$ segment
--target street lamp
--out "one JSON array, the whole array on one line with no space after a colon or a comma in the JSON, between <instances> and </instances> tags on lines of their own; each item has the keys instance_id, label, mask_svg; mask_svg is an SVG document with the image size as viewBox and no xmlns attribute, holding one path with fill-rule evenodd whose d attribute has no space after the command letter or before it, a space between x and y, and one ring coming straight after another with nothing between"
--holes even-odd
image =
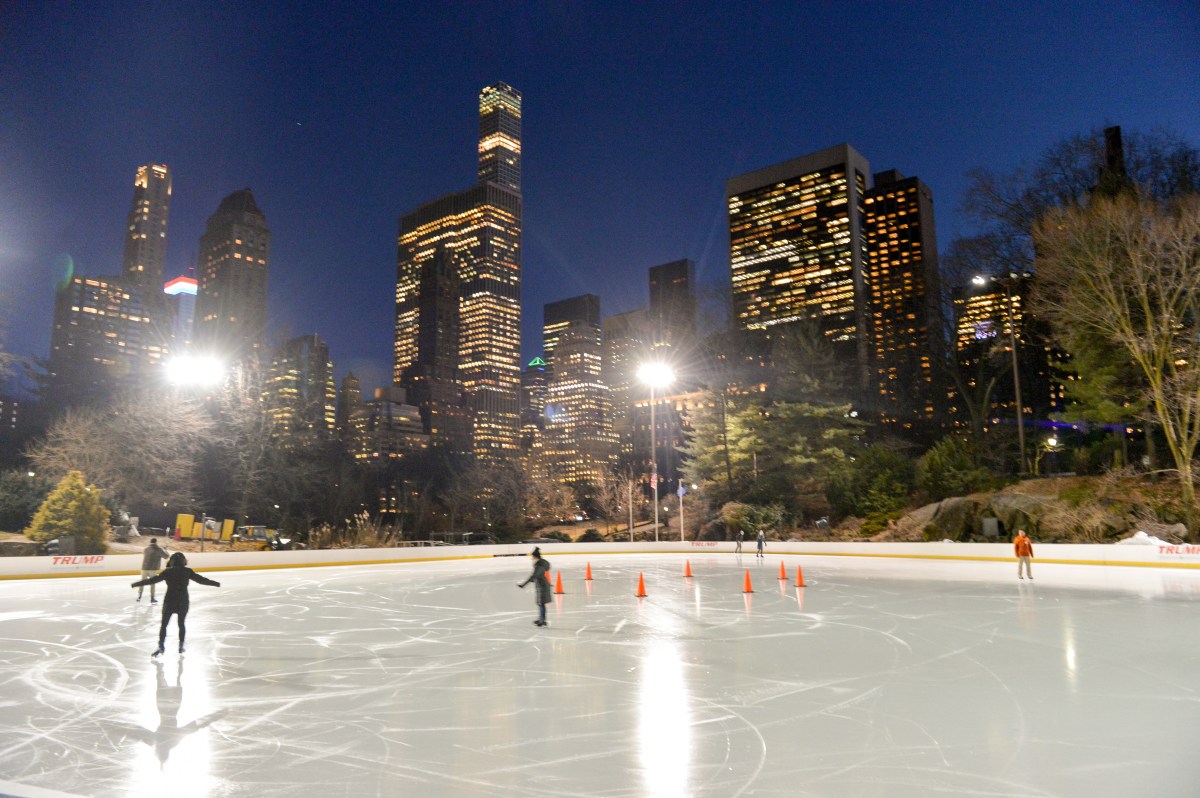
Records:
<instances>
[{"instance_id":1,"label":"street lamp","mask_svg":"<svg viewBox=\"0 0 1200 798\"><path fill-rule=\"evenodd\" d=\"M1014 388L1020 458L1020 473L1028 473L1023 415L1023 407L1017 350L1017 338L1015 332L1015 317L1013 306L1012 282L1019 276L1011 272L1006 279L1002 280L993 275L978 275L971 279L973 283L981 286L990 281L1000 283L1005 291L1007 323L1011 356L1011 363Z\"/></svg>"},{"instance_id":2,"label":"street lamp","mask_svg":"<svg viewBox=\"0 0 1200 798\"><path fill-rule=\"evenodd\" d=\"M650 387L650 413L652 486L654 509L654 523L655 541L658 542L659 519L659 506L655 408L656 399L655 394L656 388L668 386L674 379L674 374L670 366L660 361L653 361L643 364L638 371L638 379Z\"/></svg>"}]
</instances>

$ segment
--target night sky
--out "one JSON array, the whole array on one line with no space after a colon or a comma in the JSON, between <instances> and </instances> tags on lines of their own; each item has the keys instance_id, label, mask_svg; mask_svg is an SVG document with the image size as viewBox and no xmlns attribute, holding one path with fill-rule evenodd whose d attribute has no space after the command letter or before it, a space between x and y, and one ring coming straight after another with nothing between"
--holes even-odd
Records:
<instances>
[{"instance_id":1,"label":"night sky","mask_svg":"<svg viewBox=\"0 0 1200 798\"><path fill-rule=\"evenodd\" d=\"M994 3L385 3L43 3L0 0L0 291L8 351L44 358L49 352L54 286L72 264L77 275L118 275L135 169L150 161L169 165L174 187L168 238L168 278L192 264L206 219L226 194L250 186L272 230L269 288L273 339L315 332L328 341L338 376L353 368L367 390L389 381L398 216L475 181L478 89L504 80L523 92L523 358L538 354L543 303L589 292L600 294L605 316L645 305L648 267L684 257L695 259L700 282L718 287L729 279L724 182L733 176L848 140L878 172L889 167L923 178L935 195L940 248L971 228L959 210L967 170L980 166L1003 171L1028 161L1061 138L1111 123L1136 131L1164 128L1200 146L1200 6L1194 2Z\"/></svg>"}]
</instances>

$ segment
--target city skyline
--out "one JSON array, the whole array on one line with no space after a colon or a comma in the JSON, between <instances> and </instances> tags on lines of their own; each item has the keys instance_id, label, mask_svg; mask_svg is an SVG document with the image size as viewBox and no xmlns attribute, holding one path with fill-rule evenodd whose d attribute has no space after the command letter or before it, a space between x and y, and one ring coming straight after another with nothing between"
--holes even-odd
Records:
<instances>
[{"instance_id":1,"label":"city skyline","mask_svg":"<svg viewBox=\"0 0 1200 798\"><path fill-rule=\"evenodd\" d=\"M1097 7L1089 17L1055 9L1032 16L1024 6L964 9L947 4L932 27L896 8L856 17L826 9L732 9L701 5L686 14L622 7L524 5L501 18L470 19L473 6L369 13L350 19L307 8L277 18L258 10L236 31L227 13L152 11L143 22L163 33L156 43L124 31L120 8L102 4L68 18L11 8L0 58L0 83L15 112L0 128L0 143L13 158L0 177L0 291L9 295L7 350L32 357L48 356L55 283L66 275L69 256L77 276L112 276L121 272L132 176L141 165L167 164L173 187L165 273L168 280L196 261L204 221L222 197L248 185L271 224L270 344L314 332L328 342L338 375L354 369L368 391L389 380L397 219L422 204L472 182L473 95L500 80L524 93L522 363L539 354L541 307L567 297L596 292L609 315L647 306L645 270L677 259L692 259L702 288L728 282L724 191L726 179L844 142L869 155L873 166L916 175L934 192L941 248L969 228L958 211L966 170L980 166L1003 172L1027 161L1061 138L1116 123L1131 131L1164 127L1191 141L1200 140L1200 110L1191 102L1199 82L1196 12L1167 4ZM244 50L268 25L274 31L267 51ZM204 55L202 41L227 27L230 34ZM364 45L343 65L337 57L360 37ZM847 50L833 43L849 28L857 33ZM839 60L867 64L855 74L835 66ZM388 49L410 39L415 46L400 54Z\"/></svg>"}]
</instances>

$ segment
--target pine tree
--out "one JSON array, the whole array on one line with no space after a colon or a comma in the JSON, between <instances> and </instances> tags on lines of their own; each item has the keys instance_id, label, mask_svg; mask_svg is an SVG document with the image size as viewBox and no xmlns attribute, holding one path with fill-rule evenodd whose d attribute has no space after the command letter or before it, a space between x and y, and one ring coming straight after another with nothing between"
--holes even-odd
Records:
<instances>
[{"instance_id":1,"label":"pine tree","mask_svg":"<svg viewBox=\"0 0 1200 798\"><path fill-rule=\"evenodd\" d=\"M75 536L75 551L80 554L103 553L110 512L102 503L100 489L87 484L82 473L78 471L70 471L44 501L36 513L30 526L25 532L25 536L34 541L46 541L65 535Z\"/></svg>"}]
</instances>

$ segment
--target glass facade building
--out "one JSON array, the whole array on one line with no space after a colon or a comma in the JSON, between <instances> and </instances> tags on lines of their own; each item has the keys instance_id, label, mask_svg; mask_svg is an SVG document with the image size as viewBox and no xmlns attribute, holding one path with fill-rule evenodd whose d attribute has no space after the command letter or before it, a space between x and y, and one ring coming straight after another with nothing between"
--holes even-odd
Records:
<instances>
[{"instance_id":1,"label":"glass facade building","mask_svg":"<svg viewBox=\"0 0 1200 798\"><path fill-rule=\"evenodd\" d=\"M250 189L246 188L233 193L222 200L217 211L208 219L205 232L200 238L195 330L196 349L218 356L227 362L264 352L267 318L267 291L269 264L270 234L264 215L257 205Z\"/></svg>"}]
</instances>

